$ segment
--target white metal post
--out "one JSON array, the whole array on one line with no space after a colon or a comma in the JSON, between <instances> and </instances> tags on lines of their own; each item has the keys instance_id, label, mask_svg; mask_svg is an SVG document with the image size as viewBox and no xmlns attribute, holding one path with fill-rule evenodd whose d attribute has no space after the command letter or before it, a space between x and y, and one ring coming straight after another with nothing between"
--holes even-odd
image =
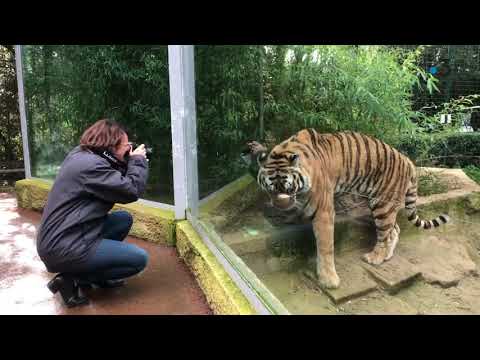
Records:
<instances>
[{"instance_id":1,"label":"white metal post","mask_svg":"<svg viewBox=\"0 0 480 360\"><path fill-rule=\"evenodd\" d=\"M172 146L174 185L175 215L176 219L185 219L187 210L196 216L198 209L198 178L197 153L195 87L194 64L194 45L168 45L168 52L170 95L171 112Z\"/></svg>"},{"instance_id":2,"label":"white metal post","mask_svg":"<svg viewBox=\"0 0 480 360\"><path fill-rule=\"evenodd\" d=\"M25 174L26 178L31 178L31 167L29 149L28 132L26 111L24 91L23 66L22 49L22 45L15 45L15 51L16 69L18 92L18 97L20 118L24 160Z\"/></svg>"},{"instance_id":3,"label":"white metal post","mask_svg":"<svg viewBox=\"0 0 480 360\"><path fill-rule=\"evenodd\" d=\"M176 219L188 218L194 227L199 233L212 253L223 266L232 279L259 314L271 314L270 310L265 306L248 284L237 272L217 247L209 240L208 236L198 223L198 204L199 200L198 181L197 148L196 121L195 86L194 65L194 45L168 45L170 95L173 163L175 210ZM284 314L289 312L277 301L276 308L278 312Z\"/></svg>"}]
</instances>

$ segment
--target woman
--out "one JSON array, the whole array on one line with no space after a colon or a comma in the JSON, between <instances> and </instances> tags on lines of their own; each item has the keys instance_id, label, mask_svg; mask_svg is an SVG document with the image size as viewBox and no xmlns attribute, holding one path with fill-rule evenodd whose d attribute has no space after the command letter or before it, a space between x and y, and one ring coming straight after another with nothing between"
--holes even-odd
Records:
<instances>
[{"instance_id":1,"label":"woman","mask_svg":"<svg viewBox=\"0 0 480 360\"><path fill-rule=\"evenodd\" d=\"M58 273L47 285L53 293L60 292L65 304L70 307L88 303L88 299L79 291L79 287L84 286L112 287L123 285L122 279L135 275L146 267L148 256L144 250L134 245L123 242L131 227L133 220L129 212L121 211L108 214L115 203L130 203L136 201L144 191L148 174L148 164L144 144L133 151L126 130L114 121L104 119L96 122L83 133L79 145L68 154L63 163L48 197L37 236L37 251L49 272Z\"/></svg>"}]
</instances>

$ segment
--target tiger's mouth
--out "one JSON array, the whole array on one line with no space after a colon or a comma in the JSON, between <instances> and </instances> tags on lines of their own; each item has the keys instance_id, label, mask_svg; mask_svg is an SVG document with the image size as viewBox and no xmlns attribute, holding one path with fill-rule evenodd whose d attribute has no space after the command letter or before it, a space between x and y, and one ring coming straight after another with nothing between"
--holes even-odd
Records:
<instances>
[{"instance_id":1,"label":"tiger's mouth","mask_svg":"<svg viewBox=\"0 0 480 360\"><path fill-rule=\"evenodd\" d=\"M283 210L287 210L291 208L295 203L296 199L294 194L291 195L283 193L278 193L280 194L271 195L271 198L273 206L279 209Z\"/></svg>"}]
</instances>

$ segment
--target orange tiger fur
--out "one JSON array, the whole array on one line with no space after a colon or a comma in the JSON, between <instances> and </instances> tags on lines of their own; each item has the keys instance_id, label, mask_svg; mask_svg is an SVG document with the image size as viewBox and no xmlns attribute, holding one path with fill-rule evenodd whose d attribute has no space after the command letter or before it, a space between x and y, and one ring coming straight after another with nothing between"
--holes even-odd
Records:
<instances>
[{"instance_id":1,"label":"orange tiger fur","mask_svg":"<svg viewBox=\"0 0 480 360\"><path fill-rule=\"evenodd\" d=\"M436 227L448 221L447 214L430 221L421 220L418 216L416 207L417 193L417 180L415 166L406 156L380 140L356 132L345 132L326 134L317 133L314 129L305 129L274 147L269 154L266 150L258 156L259 171L257 180L260 185L271 197L273 205L283 210L290 210L294 207L301 211L304 219L312 221L317 247L317 273L320 285L329 288L339 287L340 280L335 270L334 257L334 195L341 193L353 193L366 197L374 218L377 232L377 242L373 250L362 257L369 264L378 265L391 258L399 238L400 229L396 222L397 213L404 206L407 212L408 219L418 227L425 229Z\"/></svg>"}]
</instances>

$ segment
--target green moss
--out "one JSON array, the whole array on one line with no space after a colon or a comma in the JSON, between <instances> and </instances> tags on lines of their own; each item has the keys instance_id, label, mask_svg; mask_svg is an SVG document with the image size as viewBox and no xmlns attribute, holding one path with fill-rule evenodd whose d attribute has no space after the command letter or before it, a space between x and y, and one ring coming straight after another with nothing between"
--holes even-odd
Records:
<instances>
[{"instance_id":1,"label":"green moss","mask_svg":"<svg viewBox=\"0 0 480 360\"><path fill-rule=\"evenodd\" d=\"M225 186L225 187L218 191L199 207L200 212L205 213L211 213L216 211L222 205L226 203L224 202L231 201L232 197L238 196L238 193L244 190L256 180L248 174Z\"/></svg>"},{"instance_id":2,"label":"green moss","mask_svg":"<svg viewBox=\"0 0 480 360\"><path fill-rule=\"evenodd\" d=\"M23 179L25 180L20 180L15 183L15 190L17 197L17 202L19 207L41 211L44 207L48 197L48 194L52 186L52 183L43 180L35 179Z\"/></svg>"},{"instance_id":3,"label":"green moss","mask_svg":"<svg viewBox=\"0 0 480 360\"><path fill-rule=\"evenodd\" d=\"M175 225L174 212L153 207L136 202L131 204L116 204L112 210L126 210L131 214L134 220L130 234L130 235L155 243L167 245L171 246L175 245Z\"/></svg>"},{"instance_id":4,"label":"green moss","mask_svg":"<svg viewBox=\"0 0 480 360\"><path fill-rule=\"evenodd\" d=\"M255 180L252 176L247 174L223 188L206 200L199 208L201 218L207 218L213 223L217 230L221 229L225 226L230 225L235 218L259 199L261 191Z\"/></svg>"},{"instance_id":5,"label":"green moss","mask_svg":"<svg viewBox=\"0 0 480 360\"><path fill-rule=\"evenodd\" d=\"M179 254L184 260L194 274L200 286L204 292L211 307L216 314L230 314L251 315L256 313L254 309L225 271L215 257L203 242L188 221L182 221L177 223L177 249Z\"/></svg>"}]
</instances>

